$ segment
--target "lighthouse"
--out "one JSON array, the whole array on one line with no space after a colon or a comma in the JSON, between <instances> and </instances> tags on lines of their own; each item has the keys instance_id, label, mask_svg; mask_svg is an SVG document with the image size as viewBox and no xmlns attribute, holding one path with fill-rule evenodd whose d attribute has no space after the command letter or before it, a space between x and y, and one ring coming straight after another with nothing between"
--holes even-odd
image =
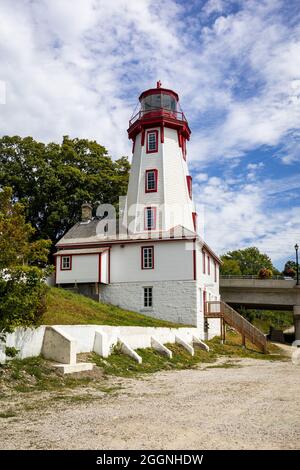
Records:
<instances>
[{"instance_id":1,"label":"lighthouse","mask_svg":"<svg viewBox=\"0 0 300 470\"><path fill-rule=\"evenodd\" d=\"M140 108L136 115L129 121L128 135L132 142L133 156L127 198L127 222L130 233L137 233L146 231L159 232L167 232L180 226L196 233L196 213L192 197L192 178L189 174L187 163L187 147L186 142L190 139L191 132L186 118L179 106L179 97L175 91L162 87L159 80L156 87L142 92L139 98Z\"/></svg>"},{"instance_id":2,"label":"lighthouse","mask_svg":"<svg viewBox=\"0 0 300 470\"><path fill-rule=\"evenodd\" d=\"M128 135L132 142L132 161L126 201L119 212L120 220L119 231L111 232L105 229L111 220L108 211L93 211L92 204L82 204L82 218L57 242L56 265L56 284L62 287L74 288L83 294L114 305L152 317L197 327L199 338L208 338L220 333L220 319L204 319L206 301L219 301L219 271L220 259L197 233L197 217L192 195L192 180L188 167L187 145L191 132L187 119L180 107L178 93L168 88L163 88L158 81L157 86L142 92L139 97L139 111L129 120Z\"/></svg>"}]
</instances>

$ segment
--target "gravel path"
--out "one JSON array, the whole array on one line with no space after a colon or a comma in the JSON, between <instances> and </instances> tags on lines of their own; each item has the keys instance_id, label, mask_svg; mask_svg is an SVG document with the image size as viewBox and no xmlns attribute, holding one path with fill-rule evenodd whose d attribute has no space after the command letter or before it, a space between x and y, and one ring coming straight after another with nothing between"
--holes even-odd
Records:
<instances>
[{"instance_id":1,"label":"gravel path","mask_svg":"<svg viewBox=\"0 0 300 470\"><path fill-rule=\"evenodd\" d=\"M273 362L244 359L236 362L239 367L225 368L214 368L203 365L199 369L165 372L147 376L143 379L109 379L110 384L119 383L124 387L116 393L100 395L93 400L68 403L64 400L53 401L53 405L22 412L15 417L1 419L0 449L195 449L300 449L300 366L295 366L290 362Z\"/></svg>"}]
</instances>

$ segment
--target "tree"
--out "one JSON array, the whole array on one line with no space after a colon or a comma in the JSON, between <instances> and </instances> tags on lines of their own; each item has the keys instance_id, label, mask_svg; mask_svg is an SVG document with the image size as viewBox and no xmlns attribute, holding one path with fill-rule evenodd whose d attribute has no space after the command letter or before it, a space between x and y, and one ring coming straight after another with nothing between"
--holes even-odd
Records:
<instances>
[{"instance_id":1,"label":"tree","mask_svg":"<svg viewBox=\"0 0 300 470\"><path fill-rule=\"evenodd\" d=\"M225 256L221 256L222 263L221 266L220 271L222 275L241 275L241 270L238 261L237 261L233 259L227 259L223 257Z\"/></svg>"},{"instance_id":2,"label":"tree","mask_svg":"<svg viewBox=\"0 0 300 470\"><path fill-rule=\"evenodd\" d=\"M284 269L282 273L284 276L291 277L295 277L295 276L297 272L297 266L296 262L292 260L288 260L285 264Z\"/></svg>"},{"instance_id":3,"label":"tree","mask_svg":"<svg viewBox=\"0 0 300 470\"><path fill-rule=\"evenodd\" d=\"M123 157L115 161L109 157L105 148L96 142L83 139L71 139L65 135L61 144L53 143L46 144L36 141L30 137L25 138L4 136L0 141L0 186L8 185L12 187L14 199L26 204L26 218L35 230L34 235L35 240L47 238L51 239L54 245L65 232L80 219L81 206L83 202L118 204L118 196L126 194L130 166L127 158Z\"/></svg>"},{"instance_id":4,"label":"tree","mask_svg":"<svg viewBox=\"0 0 300 470\"><path fill-rule=\"evenodd\" d=\"M25 221L25 206L19 202L13 203L12 198L12 189L8 187L4 187L0 194L0 269L7 268L14 266L29 265L33 264L46 265L48 253L51 245L51 240L45 240L31 241L35 231L33 227Z\"/></svg>"},{"instance_id":5,"label":"tree","mask_svg":"<svg viewBox=\"0 0 300 470\"><path fill-rule=\"evenodd\" d=\"M46 266L51 240L45 240L31 241L35 229L25 221L25 207L19 202L14 203L12 199L12 188L5 187L0 193L0 338L6 332L12 331L17 326L27 326L35 324L39 315L43 312L46 289L45 279L50 272Z\"/></svg>"},{"instance_id":6,"label":"tree","mask_svg":"<svg viewBox=\"0 0 300 470\"><path fill-rule=\"evenodd\" d=\"M270 269L274 274L278 273L277 269L273 265L271 259L267 255L262 253L255 247L250 247L248 248L231 251L222 256L222 261L229 260L233 260L237 262L239 266L242 275L257 275L261 268Z\"/></svg>"}]
</instances>

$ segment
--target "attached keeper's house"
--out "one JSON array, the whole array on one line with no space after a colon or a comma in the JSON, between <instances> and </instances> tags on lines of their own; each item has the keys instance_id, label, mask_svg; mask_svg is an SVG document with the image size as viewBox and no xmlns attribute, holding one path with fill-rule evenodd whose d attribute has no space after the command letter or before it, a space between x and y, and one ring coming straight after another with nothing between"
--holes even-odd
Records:
<instances>
[{"instance_id":1,"label":"attached keeper's house","mask_svg":"<svg viewBox=\"0 0 300 470\"><path fill-rule=\"evenodd\" d=\"M62 287L77 288L80 292L106 302L151 316L175 322L198 326L203 338L219 333L220 319L204 320L204 303L209 300L219 300L219 258L197 234L197 216L193 201L192 180L188 170L186 145L191 133L187 120L179 107L178 96L174 91L162 88L159 81L157 87L143 92L140 96L140 111L130 120L128 134L133 143L133 157L127 196L120 213L120 226L115 227L115 221L110 209L98 208L96 216L92 215L92 207L85 203L82 208L82 220L69 230L57 244L56 263L56 283Z\"/></svg>"}]
</instances>

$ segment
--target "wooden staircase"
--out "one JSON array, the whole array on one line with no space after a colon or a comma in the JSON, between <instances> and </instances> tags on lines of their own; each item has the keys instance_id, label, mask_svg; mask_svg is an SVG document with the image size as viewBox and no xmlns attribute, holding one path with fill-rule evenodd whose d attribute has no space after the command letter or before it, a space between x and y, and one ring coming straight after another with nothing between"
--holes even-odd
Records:
<instances>
[{"instance_id":1,"label":"wooden staircase","mask_svg":"<svg viewBox=\"0 0 300 470\"><path fill-rule=\"evenodd\" d=\"M222 301L207 301L205 304L205 309L204 316L207 318L221 318L221 333L222 339L225 339L225 323L229 325L238 331L242 336L243 341L243 345L245 345L246 338L263 352L266 353L267 351L267 341L265 335L257 328L253 325L226 303Z\"/></svg>"}]
</instances>

